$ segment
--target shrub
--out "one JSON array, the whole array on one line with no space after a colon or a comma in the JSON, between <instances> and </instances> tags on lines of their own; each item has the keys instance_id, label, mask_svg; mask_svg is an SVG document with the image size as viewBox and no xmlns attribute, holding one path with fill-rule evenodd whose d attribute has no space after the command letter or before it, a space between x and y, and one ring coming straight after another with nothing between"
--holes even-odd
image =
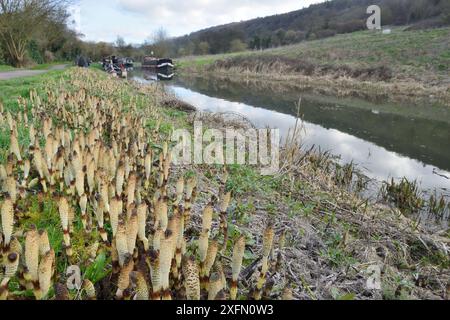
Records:
<instances>
[{"instance_id":1,"label":"shrub","mask_svg":"<svg viewBox=\"0 0 450 320\"><path fill-rule=\"evenodd\" d=\"M55 59L55 57L53 53L47 50L46 50L44 54L44 59L46 63L49 63L54 61Z\"/></svg>"},{"instance_id":2,"label":"shrub","mask_svg":"<svg viewBox=\"0 0 450 320\"><path fill-rule=\"evenodd\" d=\"M44 63L44 58L43 58L41 53L40 53L38 45L36 41L32 40L28 45L28 54L30 59L31 57L31 60L38 64L40 64Z\"/></svg>"}]
</instances>

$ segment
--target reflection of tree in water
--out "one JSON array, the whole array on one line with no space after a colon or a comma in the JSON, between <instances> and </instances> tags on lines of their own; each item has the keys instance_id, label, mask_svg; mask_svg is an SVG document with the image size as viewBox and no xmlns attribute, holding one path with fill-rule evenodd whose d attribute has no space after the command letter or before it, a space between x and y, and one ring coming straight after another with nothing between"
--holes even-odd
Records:
<instances>
[{"instance_id":1,"label":"reflection of tree in water","mask_svg":"<svg viewBox=\"0 0 450 320\"><path fill-rule=\"evenodd\" d=\"M316 124L328 129L336 129L340 131L374 143L387 149L438 167L444 170L450 170L450 150L445 147L450 139L450 135L447 122L428 119L409 114L405 115L382 112L373 112L371 108L349 106L347 100L320 96L300 92L282 83L274 84L261 81L234 81L230 79L222 79L189 77L189 79L177 79L179 84L203 94L235 102L243 103L253 106L295 116L297 111L295 105L300 95L302 96L301 112L305 121ZM373 104L373 108L377 108L377 104Z\"/></svg>"}]
</instances>

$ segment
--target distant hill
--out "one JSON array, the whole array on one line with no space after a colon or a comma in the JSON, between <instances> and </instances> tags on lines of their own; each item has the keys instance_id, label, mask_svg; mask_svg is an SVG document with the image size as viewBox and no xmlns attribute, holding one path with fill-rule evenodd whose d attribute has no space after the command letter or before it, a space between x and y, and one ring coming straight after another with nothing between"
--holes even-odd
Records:
<instances>
[{"instance_id":1,"label":"distant hill","mask_svg":"<svg viewBox=\"0 0 450 320\"><path fill-rule=\"evenodd\" d=\"M426 28L450 25L450 0L334 0L318 4L293 12L208 28L173 40L173 50L175 55L207 54L213 54L238 51L248 48L255 49L265 49L304 41L329 37L338 34L348 33L365 29L368 16L366 12L368 6L375 4L380 6L382 10L382 25L411 25L411 28Z\"/></svg>"}]
</instances>

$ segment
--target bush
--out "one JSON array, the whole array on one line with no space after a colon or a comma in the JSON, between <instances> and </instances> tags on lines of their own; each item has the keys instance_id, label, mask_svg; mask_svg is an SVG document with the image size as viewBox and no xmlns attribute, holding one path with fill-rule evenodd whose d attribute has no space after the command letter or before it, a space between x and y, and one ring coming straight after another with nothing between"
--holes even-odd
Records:
<instances>
[{"instance_id":1,"label":"bush","mask_svg":"<svg viewBox=\"0 0 450 320\"><path fill-rule=\"evenodd\" d=\"M237 52L244 51L247 49L247 45L242 41L239 39L234 39L236 40L232 40L230 44L230 51L233 52Z\"/></svg>"},{"instance_id":2,"label":"bush","mask_svg":"<svg viewBox=\"0 0 450 320\"><path fill-rule=\"evenodd\" d=\"M320 39L334 36L335 34L336 36L336 31L334 30L327 29L325 30L318 30L316 34L318 39Z\"/></svg>"},{"instance_id":3,"label":"bush","mask_svg":"<svg viewBox=\"0 0 450 320\"><path fill-rule=\"evenodd\" d=\"M38 64L42 64L44 63L44 59L40 53L38 45L36 41L32 40L28 45L28 54L31 59L32 60L36 63Z\"/></svg>"},{"instance_id":4,"label":"bush","mask_svg":"<svg viewBox=\"0 0 450 320\"><path fill-rule=\"evenodd\" d=\"M47 50L46 50L44 54L44 59L46 63L49 63L54 61L55 59L55 57L53 53Z\"/></svg>"}]
</instances>

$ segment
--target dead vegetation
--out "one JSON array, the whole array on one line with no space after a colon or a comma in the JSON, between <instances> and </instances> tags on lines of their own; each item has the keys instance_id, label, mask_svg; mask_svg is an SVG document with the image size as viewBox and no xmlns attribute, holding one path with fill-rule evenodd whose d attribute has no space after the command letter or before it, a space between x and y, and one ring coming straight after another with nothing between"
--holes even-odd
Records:
<instances>
[{"instance_id":1,"label":"dead vegetation","mask_svg":"<svg viewBox=\"0 0 450 320\"><path fill-rule=\"evenodd\" d=\"M365 81L389 81L393 79L393 71L388 67L383 65L367 68L354 68L344 65L339 66L328 64L321 65L315 64L305 60L290 58L265 55L255 57L247 56L239 56L228 59L218 60L208 68L208 71L223 70L233 70L240 69L247 73L268 74L278 74L282 75L295 74L320 77L323 76L330 76L334 78L347 77Z\"/></svg>"},{"instance_id":2,"label":"dead vegetation","mask_svg":"<svg viewBox=\"0 0 450 320\"><path fill-rule=\"evenodd\" d=\"M433 84L410 78L398 78L394 72L387 66L379 65L372 67L353 67L345 65L318 64L302 60L280 56L262 55L260 56L237 56L218 60L211 64L199 69L184 68L182 72L190 74L206 74L213 77L227 77L244 80L263 80L274 83L286 84L304 91L341 97L355 97L373 101L391 101L412 103L417 104L423 102L439 104L450 107L450 88L445 84Z\"/></svg>"}]
</instances>

